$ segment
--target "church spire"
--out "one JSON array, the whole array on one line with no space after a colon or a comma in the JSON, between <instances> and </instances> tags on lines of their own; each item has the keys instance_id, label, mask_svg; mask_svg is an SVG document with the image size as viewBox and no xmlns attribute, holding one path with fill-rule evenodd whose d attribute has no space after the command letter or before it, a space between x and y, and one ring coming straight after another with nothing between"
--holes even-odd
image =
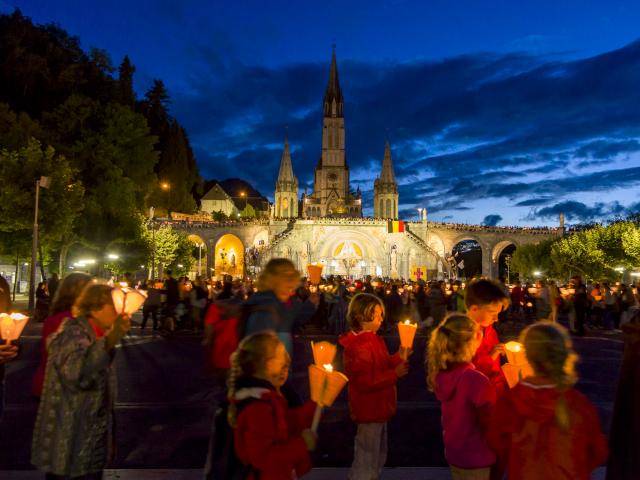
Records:
<instances>
[{"instance_id":1,"label":"church spire","mask_svg":"<svg viewBox=\"0 0 640 480\"><path fill-rule=\"evenodd\" d=\"M380 183L385 184L391 183L396 184L396 179L394 171L393 163L388 138L385 144L385 150L382 164L382 168L380 176Z\"/></svg>"},{"instance_id":2,"label":"church spire","mask_svg":"<svg viewBox=\"0 0 640 480\"><path fill-rule=\"evenodd\" d=\"M343 117L343 112L344 100L339 82L336 57L335 48L334 44L332 55L332 58L330 70L329 79L325 93L324 100L324 113L325 117Z\"/></svg>"},{"instance_id":3,"label":"church spire","mask_svg":"<svg viewBox=\"0 0 640 480\"><path fill-rule=\"evenodd\" d=\"M288 137L285 133L284 147L281 159L280 168L277 181L278 186L286 184L286 182L293 182L297 183L297 180L294 175L293 171L291 158L289 150Z\"/></svg>"}]
</instances>

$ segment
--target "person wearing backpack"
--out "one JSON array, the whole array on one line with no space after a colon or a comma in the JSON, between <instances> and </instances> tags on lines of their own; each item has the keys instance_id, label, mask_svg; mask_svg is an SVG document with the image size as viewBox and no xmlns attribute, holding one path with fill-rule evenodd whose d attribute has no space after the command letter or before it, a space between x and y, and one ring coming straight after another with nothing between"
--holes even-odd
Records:
<instances>
[{"instance_id":1,"label":"person wearing backpack","mask_svg":"<svg viewBox=\"0 0 640 480\"><path fill-rule=\"evenodd\" d=\"M266 331L245 337L231 357L231 369L228 382L228 423L231 427L234 448L225 465L227 469L218 478L233 478L251 480L289 480L303 476L312 466L309 452L315 449L318 437L310 428L316 404L309 400L299 408L291 408L280 390L288 379L290 360L284 345L275 333Z\"/></svg>"},{"instance_id":2,"label":"person wearing backpack","mask_svg":"<svg viewBox=\"0 0 640 480\"><path fill-rule=\"evenodd\" d=\"M294 265L290 260L283 258L276 258L269 261L265 266L258 280L258 292L248 298L243 307L243 316L247 319L244 323L244 334L248 335L265 330L272 330L284 344L290 357L293 357L293 332L307 322L314 315L319 299L317 294L311 294L307 300L303 301L293 296L300 281L300 276Z\"/></svg>"}]
</instances>

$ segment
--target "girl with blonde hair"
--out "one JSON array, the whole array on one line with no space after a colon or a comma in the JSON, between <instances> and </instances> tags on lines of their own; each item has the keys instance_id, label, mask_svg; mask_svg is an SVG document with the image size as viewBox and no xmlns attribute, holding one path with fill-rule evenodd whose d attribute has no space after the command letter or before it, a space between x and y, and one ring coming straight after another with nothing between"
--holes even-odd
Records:
<instances>
[{"instance_id":1,"label":"girl with blonde hair","mask_svg":"<svg viewBox=\"0 0 640 480\"><path fill-rule=\"evenodd\" d=\"M234 439L235 453L242 463L248 466L247 479L274 480L289 480L300 477L311 469L311 461L309 451L315 448L317 437L309 428L315 411L315 403L309 401L299 408L290 408L280 389L288 379L290 359L284 345L273 332L266 331L251 335L242 340L231 358L231 368L228 383L228 422L234 429Z\"/></svg>"},{"instance_id":2,"label":"girl with blonde hair","mask_svg":"<svg viewBox=\"0 0 640 480\"><path fill-rule=\"evenodd\" d=\"M485 438L485 434L491 409L495 402L495 390L488 378L470 363L483 339L479 324L462 314L454 313L446 317L438 327L432 332L427 349L427 384L441 403L442 415L443 438L445 447L445 456L450 466L453 480L489 480L492 465L496 462L496 457L489 447Z\"/></svg>"},{"instance_id":3,"label":"girl with blonde hair","mask_svg":"<svg viewBox=\"0 0 640 480\"><path fill-rule=\"evenodd\" d=\"M527 359L535 374L523 380L499 399L491 419L488 437L490 443L499 456L508 458L508 478L524 480L544 479L565 480L587 480L591 478L591 472L607 458L606 439L601 430L598 414L593 404L573 387L578 379L574 368L578 357L573 349L570 337L565 328L556 323L541 322L525 329L520 337L525 349Z\"/></svg>"}]
</instances>

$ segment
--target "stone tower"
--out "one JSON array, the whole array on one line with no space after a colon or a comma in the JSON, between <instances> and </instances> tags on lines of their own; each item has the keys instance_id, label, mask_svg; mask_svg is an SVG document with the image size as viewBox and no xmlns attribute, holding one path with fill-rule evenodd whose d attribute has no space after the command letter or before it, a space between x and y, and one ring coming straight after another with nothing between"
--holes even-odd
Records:
<instances>
[{"instance_id":1,"label":"stone tower","mask_svg":"<svg viewBox=\"0 0 640 480\"><path fill-rule=\"evenodd\" d=\"M294 218L298 217L298 179L294 176L288 142L288 138L285 137L283 153L282 154L278 178L276 182L275 195L274 216L277 218Z\"/></svg>"},{"instance_id":2,"label":"stone tower","mask_svg":"<svg viewBox=\"0 0 640 480\"><path fill-rule=\"evenodd\" d=\"M380 176L374 180L374 217L396 219L398 218L398 202L399 198L397 182L395 177L389 142L386 141L384 154Z\"/></svg>"},{"instance_id":3,"label":"stone tower","mask_svg":"<svg viewBox=\"0 0 640 480\"><path fill-rule=\"evenodd\" d=\"M362 213L361 197L357 194L352 194L350 190L349 175L349 169L346 162L345 149L344 99L339 82L335 50L333 50L328 82L323 101L323 120L321 157L315 169L313 193L303 199L304 217L342 216L347 217L361 217Z\"/></svg>"}]
</instances>

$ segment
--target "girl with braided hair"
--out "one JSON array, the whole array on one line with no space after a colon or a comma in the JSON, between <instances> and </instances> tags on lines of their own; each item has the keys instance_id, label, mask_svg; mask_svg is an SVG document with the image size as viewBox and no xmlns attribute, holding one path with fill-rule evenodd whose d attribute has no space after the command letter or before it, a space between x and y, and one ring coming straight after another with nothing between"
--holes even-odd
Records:
<instances>
[{"instance_id":1,"label":"girl with braided hair","mask_svg":"<svg viewBox=\"0 0 640 480\"><path fill-rule=\"evenodd\" d=\"M535 374L524 379L506 394L499 398L490 422L488 437L489 442L499 456L508 458L508 478L523 480L551 479L556 480L587 480L591 478L591 472L607 459L606 439L601 430L599 417L595 407L587 398L573 387L578 379L574 368L578 357L573 349L570 337L565 328L556 323L542 322L526 328L521 336L528 360Z\"/></svg>"},{"instance_id":2,"label":"girl with braided hair","mask_svg":"<svg viewBox=\"0 0 640 480\"><path fill-rule=\"evenodd\" d=\"M266 331L251 335L242 340L231 358L231 367L228 382L228 396L230 404L228 410L228 422L234 429L234 446L237 457L244 464L249 466L247 480L289 480L300 477L312 469L309 451L315 448L317 437L309 428L316 406L314 402L309 401L299 408L290 408L280 389L288 379L290 359L285 347L274 332Z\"/></svg>"},{"instance_id":3,"label":"girl with braided hair","mask_svg":"<svg viewBox=\"0 0 640 480\"><path fill-rule=\"evenodd\" d=\"M482 333L480 325L463 314L452 313L432 332L427 351L427 383L430 390L435 392L436 396L441 403L442 415L443 438L445 447L445 456L450 466L453 480L489 480L492 466L496 461L496 456L488 446L485 436L491 409L496 399L495 389L487 376L477 370L471 361L482 341Z\"/></svg>"}]
</instances>

